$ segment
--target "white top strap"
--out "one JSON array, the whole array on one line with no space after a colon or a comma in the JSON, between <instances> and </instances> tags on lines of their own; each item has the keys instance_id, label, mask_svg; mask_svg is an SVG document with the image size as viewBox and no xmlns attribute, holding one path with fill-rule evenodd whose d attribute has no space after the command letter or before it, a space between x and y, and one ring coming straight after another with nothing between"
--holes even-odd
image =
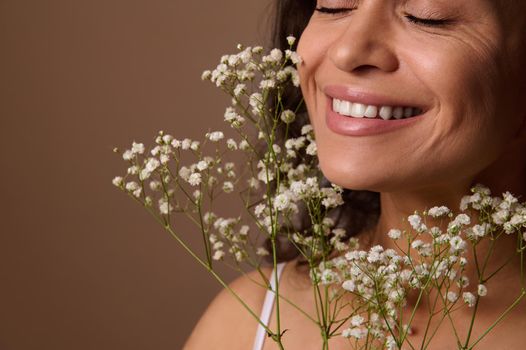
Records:
<instances>
[{"instance_id":1,"label":"white top strap","mask_svg":"<svg viewBox=\"0 0 526 350\"><path fill-rule=\"evenodd\" d=\"M278 280L280 279L285 263L279 263L276 267L272 272L270 279L270 288L266 292L266 293L260 316L261 322L268 326L270 318L274 303L275 296L276 274ZM262 350L267 333L264 327L260 324L258 324L253 350Z\"/></svg>"}]
</instances>

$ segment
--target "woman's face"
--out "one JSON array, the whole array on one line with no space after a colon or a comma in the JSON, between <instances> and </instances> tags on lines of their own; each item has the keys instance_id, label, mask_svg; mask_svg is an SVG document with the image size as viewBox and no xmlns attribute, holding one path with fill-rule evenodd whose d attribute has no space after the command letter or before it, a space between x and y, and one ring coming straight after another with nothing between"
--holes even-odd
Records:
<instances>
[{"instance_id":1,"label":"woman's face","mask_svg":"<svg viewBox=\"0 0 526 350\"><path fill-rule=\"evenodd\" d=\"M325 12L315 11L299 41L298 50L304 61L299 68L302 90L316 137L322 171L329 180L346 188L385 191L409 190L456 181L468 181L497 160L505 151L521 127L526 113L522 103L524 95L522 76L517 55L510 54L520 39L510 32L512 27L503 17L496 0L360 0L317 0L317 8Z\"/></svg>"}]
</instances>

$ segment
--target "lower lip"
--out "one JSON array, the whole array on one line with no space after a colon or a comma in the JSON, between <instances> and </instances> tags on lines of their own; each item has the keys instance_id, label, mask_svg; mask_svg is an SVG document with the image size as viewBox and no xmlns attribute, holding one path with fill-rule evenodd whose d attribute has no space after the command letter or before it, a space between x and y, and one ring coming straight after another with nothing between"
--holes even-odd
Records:
<instances>
[{"instance_id":1,"label":"lower lip","mask_svg":"<svg viewBox=\"0 0 526 350\"><path fill-rule=\"evenodd\" d=\"M326 107L326 123L329 129L338 134L349 136L369 136L382 134L394 131L414 124L422 119L422 115L404 119L394 119L386 120L375 118L366 118L368 117L359 118L344 116L332 110L332 99L328 98Z\"/></svg>"}]
</instances>

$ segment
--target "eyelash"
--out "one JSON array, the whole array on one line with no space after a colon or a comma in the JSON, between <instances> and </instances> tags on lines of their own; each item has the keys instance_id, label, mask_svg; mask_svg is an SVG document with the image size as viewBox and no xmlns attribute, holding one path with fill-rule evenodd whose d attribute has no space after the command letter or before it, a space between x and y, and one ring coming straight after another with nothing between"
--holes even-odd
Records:
<instances>
[{"instance_id":1,"label":"eyelash","mask_svg":"<svg viewBox=\"0 0 526 350\"><path fill-rule=\"evenodd\" d=\"M420 25L432 27L437 27L444 26L450 23L450 19L441 19L423 18L419 18L409 14L406 14L405 18L410 22ZM321 7L314 9L318 12L326 14L333 15L350 12L356 9L352 8L334 8Z\"/></svg>"}]
</instances>

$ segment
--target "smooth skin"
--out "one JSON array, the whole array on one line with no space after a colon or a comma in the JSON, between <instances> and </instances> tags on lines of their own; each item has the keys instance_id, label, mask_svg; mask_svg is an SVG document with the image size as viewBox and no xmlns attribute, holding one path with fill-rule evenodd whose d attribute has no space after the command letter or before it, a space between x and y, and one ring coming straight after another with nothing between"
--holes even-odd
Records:
<instances>
[{"instance_id":1,"label":"smooth skin","mask_svg":"<svg viewBox=\"0 0 526 350\"><path fill-rule=\"evenodd\" d=\"M337 14L314 13L298 44L298 51L304 62L299 68L302 90L316 136L321 167L324 174L331 181L346 188L381 192L381 217L373 231L361 233L361 239L370 244L392 245L384 233L415 211L442 204L456 209L461 198L475 183L484 183L497 195L507 190L525 199L526 193L526 65L526 5L520 0L363 0L359 1L319 0L316 6L342 10ZM418 123L385 134L353 137L337 134L327 127L325 120L327 97L323 87L337 84L359 91L375 93L425 106L425 114ZM206 311L185 346L185 350L208 349L252 349L257 323L226 291L222 291ZM477 338L519 294L518 275L521 262L516 258L487 284L488 293L479 309L473 339ZM523 349L526 345L526 307L523 301L476 349ZM283 339L287 350L320 349L319 329L286 303L281 303L282 326L289 329ZM306 310L312 312L312 293L306 272L289 263L283 274L281 288L282 294ZM242 276L231 285L257 314L261 308L266 290ZM451 328L446 325L437 333L430 349L457 349ZM496 267L514 253L515 240L503 237L491 262ZM427 305L423 304L416 313L414 334L409 339L419 345L423 333L418 326L427 320ZM453 314L460 335L467 333L471 310L464 309ZM409 20L409 15L417 18L448 19L447 26L434 26ZM331 349L348 349L348 344L341 339L333 339ZM269 339L263 349L278 349ZM480 246L478 253L484 255L485 246ZM260 278L252 273L250 278Z\"/></svg>"}]
</instances>

